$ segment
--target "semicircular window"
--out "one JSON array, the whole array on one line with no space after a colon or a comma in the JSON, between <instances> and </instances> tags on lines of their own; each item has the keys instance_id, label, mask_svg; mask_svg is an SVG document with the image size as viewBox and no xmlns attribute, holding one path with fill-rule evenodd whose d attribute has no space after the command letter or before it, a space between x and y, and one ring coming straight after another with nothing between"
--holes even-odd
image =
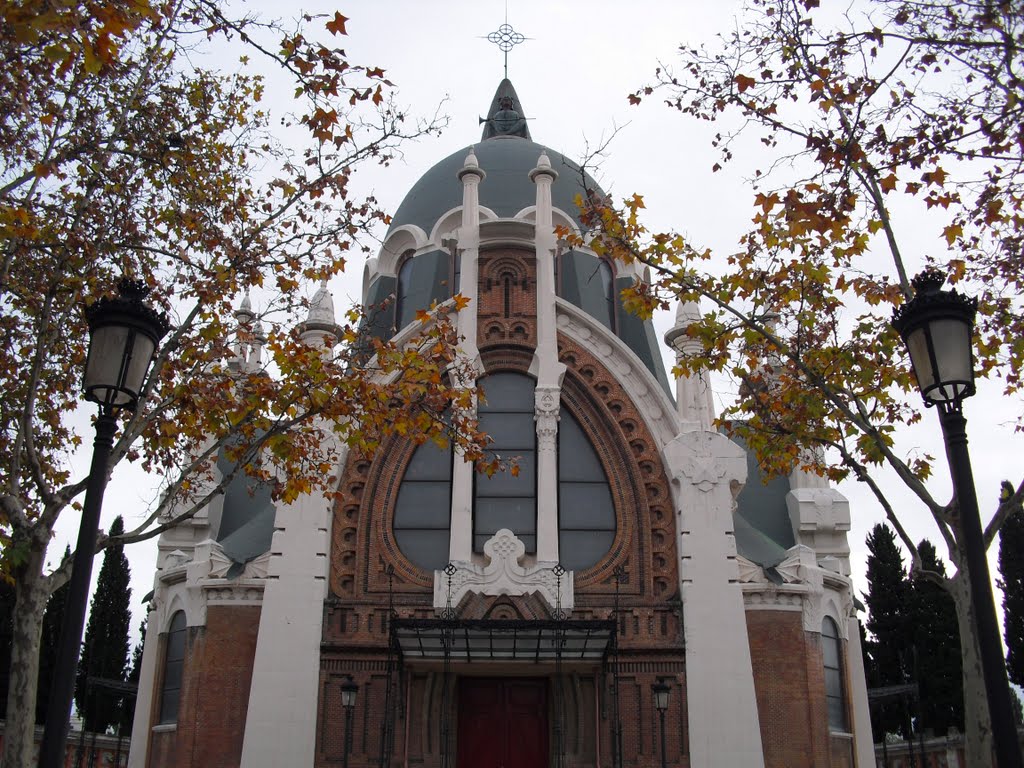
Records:
<instances>
[{"instance_id":1,"label":"semicircular window","mask_svg":"<svg viewBox=\"0 0 1024 768\"><path fill-rule=\"evenodd\" d=\"M558 460L559 492L559 557L561 565L569 570L583 570L595 566L610 550L616 534L616 521L614 505L607 477L596 451L577 420L564 406L560 411Z\"/></svg>"},{"instance_id":2,"label":"semicircular window","mask_svg":"<svg viewBox=\"0 0 1024 768\"><path fill-rule=\"evenodd\" d=\"M415 565L426 570L444 569L449 559L452 459L451 446L443 449L428 441L416 449L402 479L394 511L393 530L396 542L401 552Z\"/></svg>"}]
</instances>

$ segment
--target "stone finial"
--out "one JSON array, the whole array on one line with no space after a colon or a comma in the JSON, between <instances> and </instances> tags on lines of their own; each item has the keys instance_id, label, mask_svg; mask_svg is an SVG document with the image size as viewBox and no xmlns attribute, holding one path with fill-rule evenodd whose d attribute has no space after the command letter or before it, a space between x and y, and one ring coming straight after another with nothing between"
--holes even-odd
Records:
<instances>
[{"instance_id":1,"label":"stone finial","mask_svg":"<svg viewBox=\"0 0 1024 768\"><path fill-rule=\"evenodd\" d=\"M335 316L335 309L332 295L327 285L327 281L323 279L311 300L307 317L306 324L325 324L334 325L336 321Z\"/></svg>"},{"instance_id":2,"label":"stone finial","mask_svg":"<svg viewBox=\"0 0 1024 768\"><path fill-rule=\"evenodd\" d=\"M466 175L475 175L481 182L487 175L479 165L479 163L472 146L470 152L465 159L463 167L458 171L458 177L461 182Z\"/></svg>"},{"instance_id":3,"label":"stone finial","mask_svg":"<svg viewBox=\"0 0 1024 768\"><path fill-rule=\"evenodd\" d=\"M340 337L340 330L336 322L333 296L328 286L327 281L323 279L310 301L306 320L300 324L298 331L303 342L312 346L325 346L325 337L330 337L335 344ZM330 342L326 342L326 346L331 346Z\"/></svg>"},{"instance_id":4,"label":"stone finial","mask_svg":"<svg viewBox=\"0 0 1024 768\"><path fill-rule=\"evenodd\" d=\"M711 430L715 416L714 411L713 395L706 370L698 370L687 376L680 376L676 383L677 405L679 417L687 431L692 429ZM683 359L700 353L700 343L688 336L688 328L701 320L701 313L697 301L679 302L677 309L675 325L665 334L665 341L676 353L677 363Z\"/></svg>"},{"instance_id":5,"label":"stone finial","mask_svg":"<svg viewBox=\"0 0 1024 768\"><path fill-rule=\"evenodd\" d=\"M691 325L701 320L701 313L697 302L688 301L680 302L677 306L675 322L674 326L666 332L664 339L666 344L680 355L686 348L692 346L695 342L689 344L688 329Z\"/></svg>"},{"instance_id":6,"label":"stone finial","mask_svg":"<svg viewBox=\"0 0 1024 768\"><path fill-rule=\"evenodd\" d=\"M252 321L255 317L251 305L250 293L247 289L243 296L239 306L235 313L236 320L241 324L246 324Z\"/></svg>"},{"instance_id":7,"label":"stone finial","mask_svg":"<svg viewBox=\"0 0 1024 768\"><path fill-rule=\"evenodd\" d=\"M529 176L532 181L536 182L538 176L543 175L547 176L553 181L558 178L558 173L552 168L551 163L546 151L542 151L538 159L536 167L530 171Z\"/></svg>"}]
</instances>

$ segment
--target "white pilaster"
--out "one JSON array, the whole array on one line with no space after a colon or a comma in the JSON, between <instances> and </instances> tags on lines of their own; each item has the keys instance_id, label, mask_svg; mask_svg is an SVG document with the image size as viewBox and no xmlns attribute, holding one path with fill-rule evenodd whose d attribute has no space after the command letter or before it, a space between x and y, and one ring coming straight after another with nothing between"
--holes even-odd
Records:
<instances>
[{"instance_id":1,"label":"white pilaster","mask_svg":"<svg viewBox=\"0 0 1024 768\"><path fill-rule=\"evenodd\" d=\"M242 768L277 768L281 766L313 768L316 737L320 647L322 636L323 607L327 585L330 506L320 495L303 495L292 504L279 506L276 515L251 683L241 762ZM341 449L340 467L344 465L345 450Z\"/></svg>"},{"instance_id":2,"label":"white pilaster","mask_svg":"<svg viewBox=\"0 0 1024 768\"><path fill-rule=\"evenodd\" d=\"M150 611L147 620L147 630L144 642L138 689L136 698L132 732L136 737L131 739L128 761L128 768L145 768L148 764L148 754L150 721L153 705L156 658L158 654L159 635L162 628L158 625L156 611Z\"/></svg>"},{"instance_id":3,"label":"white pilaster","mask_svg":"<svg viewBox=\"0 0 1024 768\"><path fill-rule=\"evenodd\" d=\"M463 187L462 227L458 230L457 247L454 257L460 259L460 282L459 291L469 303L458 312L458 327L466 357L475 362L480 358L477 346L478 270L480 236L479 185L487 175L479 166L476 155L471 151L458 175ZM451 562L468 563L472 560L473 490L474 465L470 462L455 460L453 470L449 558ZM461 382L464 387L475 387L475 382Z\"/></svg>"},{"instance_id":4,"label":"white pilaster","mask_svg":"<svg viewBox=\"0 0 1024 768\"><path fill-rule=\"evenodd\" d=\"M858 768L874 768L876 764L869 706L858 619L850 616L847 620L847 644L846 648L847 676L850 685L852 702L855 764Z\"/></svg>"},{"instance_id":5,"label":"white pilaster","mask_svg":"<svg viewBox=\"0 0 1024 768\"><path fill-rule=\"evenodd\" d=\"M763 768L764 762L744 606L738 575L732 513L735 498L746 479L746 456L741 448L723 436L711 431L690 431L680 435L665 447L666 465L672 475L679 535L679 565L681 593L684 616L688 698L694 705L687 708L690 740L689 765L693 768Z\"/></svg>"},{"instance_id":6,"label":"white pilaster","mask_svg":"<svg viewBox=\"0 0 1024 768\"><path fill-rule=\"evenodd\" d=\"M561 381L566 367L558 361L556 314L555 310L556 292L554 268L556 241L553 225L551 186L557 176L546 153L542 152L529 176L536 186L535 243L537 278L537 344L533 367L538 377L535 395L535 417L537 433L537 562L555 563L559 561L557 506L557 439Z\"/></svg>"}]
</instances>

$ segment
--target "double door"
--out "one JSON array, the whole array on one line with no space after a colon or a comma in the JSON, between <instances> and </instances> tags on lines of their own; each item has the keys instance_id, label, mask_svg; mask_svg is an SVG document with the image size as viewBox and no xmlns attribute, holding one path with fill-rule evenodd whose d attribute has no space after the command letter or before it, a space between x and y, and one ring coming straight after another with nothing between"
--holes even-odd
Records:
<instances>
[{"instance_id":1,"label":"double door","mask_svg":"<svg viewBox=\"0 0 1024 768\"><path fill-rule=\"evenodd\" d=\"M523 678L460 678L458 690L458 753L457 768L548 768L548 722L547 683L545 679Z\"/></svg>"}]
</instances>

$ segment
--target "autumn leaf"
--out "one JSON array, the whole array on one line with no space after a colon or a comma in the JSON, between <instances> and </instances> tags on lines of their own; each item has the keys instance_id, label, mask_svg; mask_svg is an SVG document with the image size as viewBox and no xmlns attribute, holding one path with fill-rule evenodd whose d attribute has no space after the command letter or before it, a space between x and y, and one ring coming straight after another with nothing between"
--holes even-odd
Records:
<instances>
[{"instance_id":1,"label":"autumn leaf","mask_svg":"<svg viewBox=\"0 0 1024 768\"><path fill-rule=\"evenodd\" d=\"M345 24L348 19L339 12L335 12L334 18L330 21L326 23L326 29L334 35L347 35Z\"/></svg>"},{"instance_id":2,"label":"autumn leaf","mask_svg":"<svg viewBox=\"0 0 1024 768\"><path fill-rule=\"evenodd\" d=\"M755 79L739 73L734 79L740 93L744 92L749 88L755 85L756 81Z\"/></svg>"}]
</instances>

